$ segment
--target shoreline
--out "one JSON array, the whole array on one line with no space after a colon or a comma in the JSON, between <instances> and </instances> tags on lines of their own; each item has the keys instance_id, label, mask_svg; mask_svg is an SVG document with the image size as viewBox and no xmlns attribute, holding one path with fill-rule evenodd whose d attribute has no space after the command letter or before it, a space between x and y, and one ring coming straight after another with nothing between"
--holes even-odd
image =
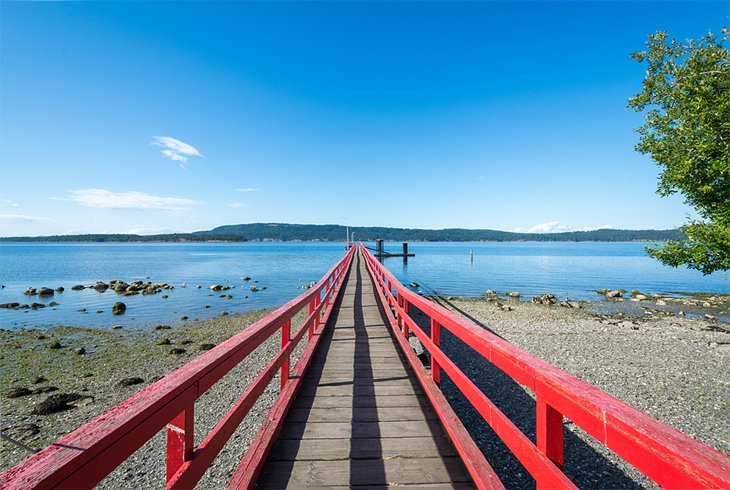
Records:
<instances>
[{"instance_id":1,"label":"shoreline","mask_svg":"<svg viewBox=\"0 0 730 490\"><path fill-rule=\"evenodd\" d=\"M440 298L436 301L522 348L722 452L730 453L728 373L722 371L730 356L730 327L720 321L655 310L636 318L621 312L595 312L587 301L579 309L497 297L489 298ZM0 330L0 358L7 367L0 372L1 430L22 445L39 450L97 416L199 355L204 344L218 344L269 313L267 309L253 312L216 317L164 328L106 330L65 326L46 329ZM196 424L196 441L200 441L278 349L277 340L262 345L249 358L201 398L200 422ZM101 484L102 489L131 484L154 487L164 481L164 433L143 447ZM232 472L278 391L273 381L257 407L250 413L200 486L214 489ZM621 461L580 435L580 430L568 423L565 427L641 487L647 485L647 480ZM47 415L32 413L47 398L58 393L79 395L65 410ZM4 440L0 446L0 471L5 471L32 453ZM470 370L471 359L465 352L463 370L482 384L483 369ZM583 486L597 485L589 471L574 470ZM21 387L37 393L8 399L9 391ZM643 301L612 301L618 307L647 303ZM512 476L508 486L518 487L529 482ZM523 474L506 463L502 471ZM491 453L491 442L475 437ZM721 307L726 309L730 296L723 296ZM479 421L465 421L467 426L479 427ZM141 379L128 385L119 382L133 378ZM491 398L493 388L484 385L484 390ZM185 349L185 353L173 354L173 349ZM443 388L449 397L447 382Z\"/></svg>"}]
</instances>

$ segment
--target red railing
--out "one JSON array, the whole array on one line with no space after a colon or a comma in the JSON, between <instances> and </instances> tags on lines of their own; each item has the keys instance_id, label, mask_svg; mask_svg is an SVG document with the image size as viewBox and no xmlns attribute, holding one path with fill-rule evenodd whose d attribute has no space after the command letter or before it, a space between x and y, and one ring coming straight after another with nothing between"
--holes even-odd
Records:
<instances>
[{"instance_id":1,"label":"red railing","mask_svg":"<svg viewBox=\"0 0 730 490\"><path fill-rule=\"evenodd\" d=\"M356 248L352 248L315 286L223 343L202 355L4 473L0 477L0 487L16 489L39 488L91 488L167 425L167 488L191 488L197 483L278 371L282 374L280 393L230 482L228 487L241 488L252 486L277 435L286 412L309 364L350 265ZM196 448L194 442L194 402L227 373L278 331L282 332L281 349L216 426ZM289 368L289 357L306 332L308 336L308 344L291 372ZM291 337L291 320L308 305L308 317Z\"/></svg>"},{"instance_id":2,"label":"red railing","mask_svg":"<svg viewBox=\"0 0 730 490\"><path fill-rule=\"evenodd\" d=\"M445 372L452 381L537 482L538 488L576 488L563 472L563 418L567 418L661 486L668 488L730 488L730 458L723 454L689 437L550 364L522 350L471 322L414 293L403 285L361 245L370 274L377 285L378 296L398 340L445 427L476 483L481 487L498 487L502 484L495 481L495 476L481 454L475 454L473 441L453 413L439 388L441 372ZM534 393L536 400L536 443L529 439L440 349L440 328L445 328L480 355ZM431 355L431 373L427 372L406 341L412 331ZM426 334L408 315L408 305L413 305L430 318L430 335Z\"/></svg>"}]
</instances>

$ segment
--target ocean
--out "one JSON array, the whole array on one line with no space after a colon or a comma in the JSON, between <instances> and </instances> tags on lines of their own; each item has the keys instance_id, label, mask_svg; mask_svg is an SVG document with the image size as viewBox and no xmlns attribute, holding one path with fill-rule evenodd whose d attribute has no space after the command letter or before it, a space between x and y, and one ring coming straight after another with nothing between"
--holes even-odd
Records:
<instances>
[{"instance_id":1,"label":"ocean","mask_svg":"<svg viewBox=\"0 0 730 490\"><path fill-rule=\"evenodd\" d=\"M0 243L0 303L59 303L45 308L12 310L0 309L0 328L43 328L59 325L104 328L120 325L131 328L180 323L183 316L191 320L213 317L225 312L234 313L278 306L302 293L308 284L319 279L344 253L343 243L253 243ZM543 293L554 293L559 299L594 300L601 298L594 291L601 288L637 289L648 294L696 292L730 294L730 273L718 273L706 276L696 271L666 267L647 256L642 243L551 242L409 243L409 251L416 255L406 261L396 257L385 259L384 263L405 285L415 281L423 293L453 296L479 296L489 289L499 292L518 291L526 298ZM121 296L110 290L102 294L92 289L71 291L75 284L91 285L116 279L170 284L175 288L153 295ZM27 296L23 294L26 288L60 287L66 290L51 297ZM113 316L110 309L115 301L122 301L128 306L125 315ZM216 284L235 287L214 294L209 287ZM398 253L401 247L400 243L386 243L385 250ZM253 293L251 286L265 289ZM220 297L231 294L231 299Z\"/></svg>"}]
</instances>

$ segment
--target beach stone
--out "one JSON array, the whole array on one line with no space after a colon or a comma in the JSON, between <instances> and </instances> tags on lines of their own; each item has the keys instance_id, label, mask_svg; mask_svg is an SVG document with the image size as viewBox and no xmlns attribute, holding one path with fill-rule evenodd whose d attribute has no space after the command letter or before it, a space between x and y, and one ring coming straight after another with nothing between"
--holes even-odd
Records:
<instances>
[{"instance_id":1,"label":"beach stone","mask_svg":"<svg viewBox=\"0 0 730 490\"><path fill-rule=\"evenodd\" d=\"M25 295L35 295L37 294L37 290L34 288L30 288L25 291L24 292Z\"/></svg>"},{"instance_id":2,"label":"beach stone","mask_svg":"<svg viewBox=\"0 0 730 490\"><path fill-rule=\"evenodd\" d=\"M709 314L705 314L704 317L709 320L714 320L717 318L713 315Z\"/></svg>"},{"instance_id":3,"label":"beach stone","mask_svg":"<svg viewBox=\"0 0 730 490\"><path fill-rule=\"evenodd\" d=\"M126 304L122 302L116 302L112 307L112 314L115 315L123 315L126 310Z\"/></svg>"},{"instance_id":4,"label":"beach stone","mask_svg":"<svg viewBox=\"0 0 730 490\"><path fill-rule=\"evenodd\" d=\"M667 303L665 301L661 300L657 300L656 303L656 305L661 306L665 306Z\"/></svg>"},{"instance_id":5,"label":"beach stone","mask_svg":"<svg viewBox=\"0 0 730 490\"><path fill-rule=\"evenodd\" d=\"M27 396L33 394L33 391L28 388L22 387L18 387L20 388L15 388L11 389L7 392L6 393L6 398L18 398L23 396Z\"/></svg>"},{"instance_id":6,"label":"beach stone","mask_svg":"<svg viewBox=\"0 0 730 490\"><path fill-rule=\"evenodd\" d=\"M704 302L702 306L706 308L708 308L712 306L711 303L707 302Z\"/></svg>"},{"instance_id":7,"label":"beach stone","mask_svg":"<svg viewBox=\"0 0 730 490\"><path fill-rule=\"evenodd\" d=\"M86 351L84 347L82 347L78 349L77 348L76 353L78 355L83 355L87 352Z\"/></svg>"},{"instance_id":8,"label":"beach stone","mask_svg":"<svg viewBox=\"0 0 730 490\"><path fill-rule=\"evenodd\" d=\"M543 294L538 297L533 297L531 301L535 304L551 305L557 302L555 295L549 293L547 294Z\"/></svg>"},{"instance_id":9,"label":"beach stone","mask_svg":"<svg viewBox=\"0 0 730 490\"><path fill-rule=\"evenodd\" d=\"M182 316L181 319L181 321L185 321L189 319L188 316Z\"/></svg>"},{"instance_id":10,"label":"beach stone","mask_svg":"<svg viewBox=\"0 0 730 490\"><path fill-rule=\"evenodd\" d=\"M420 285L419 284L415 282L411 282L410 284L411 288L415 288L413 289L420 287Z\"/></svg>"},{"instance_id":11,"label":"beach stone","mask_svg":"<svg viewBox=\"0 0 730 490\"><path fill-rule=\"evenodd\" d=\"M191 340L185 339L187 340L183 340L179 343L182 345L187 345L193 343L193 341Z\"/></svg>"},{"instance_id":12,"label":"beach stone","mask_svg":"<svg viewBox=\"0 0 730 490\"><path fill-rule=\"evenodd\" d=\"M224 286L217 284L210 287L210 290L214 292L222 291L224 288Z\"/></svg>"},{"instance_id":13,"label":"beach stone","mask_svg":"<svg viewBox=\"0 0 730 490\"><path fill-rule=\"evenodd\" d=\"M159 345L171 345L171 341L168 339L162 339L156 344Z\"/></svg>"},{"instance_id":14,"label":"beach stone","mask_svg":"<svg viewBox=\"0 0 730 490\"><path fill-rule=\"evenodd\" d=\"M85 286L83 285L73 285L71 289L75 291L77 291L85 289Z\"/></svg>"},{"instance_id":15,"label":"beach stone","mask_svg":"<svg viewBox=\"0 0 730 490\"><path fill-rule=\"evenodd\" d=\"M120 380L118 383L119 386L130 386L143 383L145 381L141 378L137 377L130 377Z\"/></svg>"},{"instance_id":16,"label":"beach stone","mask_svg":"<svg viewBox=\"0 0 730 490\"><path fill-rule=\"evenodd\" d=\"M520 293L515 291L510 292L506 293L508 297L513 298L518 298L520 297Z\"/></svg>"},{"instance_id":17,"label":"beach stone","mask_svg":"<svg viewBox=\"0 0 730 490\"><path fill-rule=\"evenodd\" d=\"M68 393L66 394L58 394L49 396L48 398L34 407L32 413L36 415L46 415L63 411L74 408L74 406L68 404L82 398L82 395L75 393Z\"/></svg>"},{"instance_id":18,"label":"beach stone","mask_svg":"<svg viewBox=\"0 0 730 490\"><path fill-rule=\"evenodd\" d=\"M61 286L60 286L56 288L55 291L61 293L65 291L65 288Z\"/></svg>"},{"instance_id":19,"label":"beach stone","mask_svg":"<svg viewBox=\"0 0 730 490\"><path fill-rule=\"evenodd\" d=\"M259 291L259 288L255 286L251 286L250 289L252 292L256 292Z\"/></svg>"},{"instance_id":20,"label":"beach stone","mask_svg":"<svg viewBox=\"0 0 730 490\"><path fill-rule=\"evenodd\" d=\"M168 325L157 325L155 328L155 330L168 330L172 328Z\"/></svg>"},{"instance_id":21,"label":"beach stone","mask_svg":"<svg viewBox=\"0 0 730 490\"><path fill-rule=\"evenodd\" d=\"M46 335L42 334L41 334L36 337L39 340L44 340L48 338Z\"/></svg>"},{"instance_id":22,"label":"beach stone","mask_svg":"<svg viewBox=\"0 0 730 490\"><path fill-rule=\"evenodd\" d=\"M408 339L409 344L417 355L422 355L425 351L425 350L422 344L419 339L415 336L410 336Z\"/></svg>"},{"instance_id":23,"label":"beach stone","mask_svg":"<svg viewBox=\"0 0 730 490\"><path fill-rule=\"evenodd\" d=\"M32 382L34 384L38 384L46 382L48 380L44 377L42 376L38 376L34 378Z\"/></svg>"},{"instance_id":24,"label":"beach stone","mask_svg":"<svg viewBox=\"0 0 730 490\"><path fill-rule=\"evenodd\" d=\"M45 304L37 303L32 303L30 306L30 308L34 309L38 309L45 308L46 306Z\"/></svg>"},{"instance_id":25,"label":"beach stone","mask_svg":"<svg viewBox=\"0 0 730 490\"><path fill-rule=\"evenodd\" d=\"M100 293L104 293L109 287L108 285L104 283L99 282L92 286L93 289Z\"/></svg>"},{"instance_id":26,"label":"beach stone","mask_svg":"<svg viewBox=\"0 0 730 490\"><path fill-rule=\"evenodd\" d=\"M116 325L112 326L112 329L121 329L124 327L121 325Z\"/></svg>"},{"instance_id":27,"label":"beach stone","mask_svg":"<svg viewBox=\"0 0 730 490\"><path fill-rule=\"evenodd\" d=\"M215 344L209 343L205 343L200 345L200 350L206 351L209 350L213 349L215 346Z\"/></svg>"},{"instance_id":28,"label":"beach stone","mask_svg":"<svg viewBox=\"0 0 730 490\"><path fill-rule=\"evenodd\" d=\"M641 294L637 294L633 297L636 299L640 301L648 299L649 298L645 295Z\"/></svg>"},{"instance_id":29,"label":"beach stone","mask_svg":"<svg viewBox=\"0 0 730 490\"><path fill-rule=\"evenodd\" d=\"M227 316L229 313L226 311L222 311L220 314L220 316Z\"/></svg>"},{"instance_id":30,"label":"beach stone","mask_svg":"<svg viewBox=\"0 0 730 490\"><path fill-rule=\"evenodd\" d=\"M61 349L62 347L62 346L59 341L55 341L48 347L51 349Z\"/></svg>"},{"instance_id":31,"label":"beach stone","mask_svg":"<svg viewBox=\"0 0 730 490\"><path fill-rule=\"evenodd\" d=\"M610 299L623 297L622 296L622 292L619 290L608 290L605 292L605 296Z\"/></svg>"},{"instance_id":32,"label":"beach stone","mask_svg":"<svg viewBox=\"0 0 730 490\"><path fill-rule=\"evenodd\" d=\"M169 298L169 296L165 294L166 295L162 295L161 298L165 299Z\"/></svg>"},{"instance_id":33,"label":"beach stone","mask_svg":"<svg viewBox=\"0 0 730 490\"><path fill-rule=\"evenodd\" d=\"M53 296L55 293L53 289L45 287L43 287L39 290L38 295L41 296Z\"/></svg>"},{"instance_id":34,"label":"beach stone","mask_svg":"<svg viewBox=\"0 0 730 490\"><path fill-rule=\"evenodd\" d=\"M17 309L20 307L20 303L14 302L12 303L6 303L0 304L0 308L11 309Z\"/></svg>"},{"instance_id":35,"label":"beach stone","mask_svg":"<svg viewBox=\"0 0 730 490\"><path fill-rule=\"evenodd\" d=\"M195 286L197 289L201 289L203 287L199 284Z\"/></svg>"},{"instance_id":36,"label":"beach stone","mask_svg":"<svg viewBox=\"0 0 730 490\"><path fill-rule=\"evenodd\" d=\"M40 387L33 390L33 394L37 394L48 393L53 392L58 390L58 388L54 386L47 386L43 387Z\"/></svg>"},{"instance_id":37,"label":"beach stone","mask_svg":"<svg viewBox=\"0 0 730 490\"><path fill-rule=\"evenodd\" d=\"M172 354L177 355L186 353L186 350L182 348L172 348L169 353Z\"/></svg>"},{"instance_id":38,"label":"beach stone","mask_svg":"<svg viewBox=\"0 0 730 490\"><path fill-rule=\"evenodd\" d=\"M244 281L250 281L251 279L251 277L247 276L246 276L241 279Z\"/></svg>"}]
</instances>

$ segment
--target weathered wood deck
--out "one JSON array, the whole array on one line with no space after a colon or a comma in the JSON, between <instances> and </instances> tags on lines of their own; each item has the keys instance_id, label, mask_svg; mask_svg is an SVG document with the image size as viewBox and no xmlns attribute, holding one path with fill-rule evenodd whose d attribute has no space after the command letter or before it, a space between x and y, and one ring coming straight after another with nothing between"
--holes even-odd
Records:
<instances>
[{"instance_id":1,"label":"weathered wood deck","mask_svg":"<svg viewBox=\"0 0 730 490\"><path fill-rule=\"evenodd\" d=\"M420 487L472 487L471 479L409 367L398 351L377 301L374 286L361 257L356 255L340 301L333 313L301 389L293 403L282 429L257 482L259 488L290 488L333 486L340 487L363 486L412 485Z\"/></svg>"}]
</instances>

